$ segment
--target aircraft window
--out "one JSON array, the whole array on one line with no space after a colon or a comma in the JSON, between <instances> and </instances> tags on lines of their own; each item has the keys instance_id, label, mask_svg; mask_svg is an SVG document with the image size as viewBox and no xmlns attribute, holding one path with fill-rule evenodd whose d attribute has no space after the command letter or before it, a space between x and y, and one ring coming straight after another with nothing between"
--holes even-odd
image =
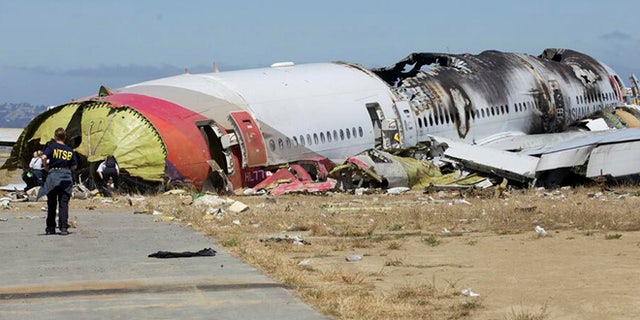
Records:
<instances>
[{"instance_id":1,"label":"aircraft window","mask_svg":"<svg viewBox=\"0 0 640 320\"><path fill-rule=\"evenodd\" d=\"M492 117L493 116L495 116L495 111L494 107L491 107L490 109Z\"/></svg>"},{"instance_id":2,"label":"aircraft window","mask_svg":"<svg viewBox=\"0 0 640 320\"><path fill-rule=\"evenodd\" d=\"M485 110L483 109L481 109L481 114L483 119L485 116Z\"/></svg>"},{"instance_id":3,"label":"aircraft window","mask_svg":"<svg viewBox=\"0 0 640 320\"><path fill-rule=\"evenodd\" d=\"M303 146L305 146L305 140L303 136L301 134L299 138L300 140L300 144Z\"/></svg>"},{"instance_id":4,"label":"aircraft window","mask_svg":"<svg viewBox=\"0 0 640 320\"><path fill-rule=\"evenodd\" d=\"M298 146L298 141L297 137L294 136L293 139L293 146L296 147Z\"/></svg>"},{"instance_id":5,"label":"aircraft window","mask_svg":"<svg viewBox=\"0 0 640 320\"><path fill-rule=\"evenodd\" d=\"M576 98L576 104L579 104L579 99L577 95Z\"/></svg>"},{"instance_id":6,"label":"aircraft window","mask_svg":"<svg viewBox=\"0 0 640 320\"><path fill-rule=\"evenodd\" d=\"M289 150L292 147L292 143L290 138L286 137L288 138L285 139L286 146Z\"/></svg>"},{"instance_id":7,"label":"aircraft window","mask_svg":"<svg viewBox=\"0 0 640 320\"><path fill-rule=\"evenodd\" d=\"M311 135L309 134L306 135L307 140L307 144L310 145L312 145Z\"/></svg>"},{"instance_id":8,"label":"aircraft window","mask_svg":"<svg viewBox=\"0 0 640 320\"><path fill-rule=\"evenodd\" d=\"M357 137L356 130L356 128L354 127L352 127L352 135L355 139Z\"/></svg>"},{"instance_id":9,"label":"aircraft window","mask_svg":"<svg viewBox=\"0 0 640 320\"><path fill-rule=\"evenodd\" d=\"M276 146L274 141L275 140L271 139L269 141L269 147L271 151L275 151L276 150Z\"/></svg>"},{"instance_id":10,"label":"aircraft window","mask_svg":"<svg viewBox=\"0 0 640 320\"><path fill-rule=\"evenodd\" d=\"M500 106L499 110L501 114L505 114L504 107L505 106L500 105Z\"/></svg>"},{"instance_id":11,"label":"aircraft window","mask_svg":"<svg viewBox=\"0 0 640 320\"><path fill-rule=\"evenodd\" d=\"M450 122L449 116L449 112L445 112L444 115L444 119L448 125L449 121Z\"/></svg>"},{"instance_id":12,"label":"aircraft window","mask_svg":"<svg viewBox=\"0 0 640 320\"><path fill-rule=\"evenodd\" d=\"M321 132L320 135L320 141L323 143L325 143L325 137L324 132Z\"/></svg>"},{"instance_id":13,"label":"aircraft window","mask_svg":"<svg viewBox=\"0 0 640 320\"><path fill-rule=\"evenodd\" d=\"M431 114L429 114L429 122L432 127L434 124L433 118Z\"/></svg>"},{"instance_id":14,"label":"aircraft window","mask_svg":"<svg viewBox=\"0 0 640 320\"><path fill-rule=\"evenodd\" d=\"M509 108L508 104L506 105L504 105L506 113L508 114L509 112Z\"/></svg>"},{"instance_id":15,"label":"aircraft window","mask_svg":"<svg viewBox=\"0 0 640 320\"><path fill-rule=\"evenodd\" d=\"M333 130L333 136L335 141L338 141L338 134L336 130Z\"/></svg>"},{"instance_id":16,"label":"aircraft window","mask_svg":"<svg viewBox=\"0 0 640 320\"><path fill-rule=\"evenodd\" d=\"M327 131L326 134L327 141L330 143L332 142L332 138L331 133L330 131Z\"/></svg>"},{"instance_id":17,"label":"aircraft window","mask_svg":"<svg viewBox=\"0 0 640 320\"><path fill-rule=\"evenodd\" d=\"M423 122L425 127L427 127L428 123L427 121L428 121L426 117L426 116L427 115L423 116Z\"/></svg>"},{"instance_id":18,"label":"aircraft window","mask_svg":"<svg viewBox=\"0 0 640 320\"><path fill-rule=\"evenodd\" d=\"M344 138L345 138L343 129L340 129L340 140L344 140Z\"/></svg>"},{"instance_id":19,"label":"aircraft window","mask_svg":"<svg viewBox=\"0 0 640 320\"><path fill-rule=\"evenodd\" d=\"M316 145L319 144L319 139L317 133L314 133L313 136L314 142Z\"/></svg>"},{"instance_id":20,"label":"aircraft window","mask_svg":"<svg viewBox=\"0 0 640 320\"><path fill-rule=\"evenodd\" d=\"M280 139L279 137L278 142L278 146L280 150L284 149L284 143L281 137Z\"/></svg>"},{"instance_id":21,"label":"aircraft window","mask_svg":"<svg viewBox=\"0 0 640 320\"><path fill-rule=\"evenodd\" d=\"M351 134L349 129L348 128L344 131L346 131L346 137L347 139L351 139Z\"/></svg>"},{"instance_id":22,"label":"aircraft window","mask_svg":"<svg viewBox=\"0 0 640 320\"><path fill-rule=\"evenodd\" d=\"M441 113L439 114L440 124L444 124L444 115Z\"/></svg>"},{"instance_id":23,"label":"aircraft window","mask_svg":"<svg viewBox=\"0 0 640 320\"><path fill-rule=\"evenodd\" d=\"M419 128L422 128L423 127L422 118L418 118L418 122Z\"/></svg>"},{"instance_id":24,"label":"aircraft window","mask_svg":"<svg viewBox=\"0 0 640 320\"><path fill-rule=\"evenodd\" d=\"M363 135L363 129L362 127L358 127L358 132L360 137L363 137L364 133ZM426 117L425 119L425 125L426 123Z\"/></svg>"}]
</instances>

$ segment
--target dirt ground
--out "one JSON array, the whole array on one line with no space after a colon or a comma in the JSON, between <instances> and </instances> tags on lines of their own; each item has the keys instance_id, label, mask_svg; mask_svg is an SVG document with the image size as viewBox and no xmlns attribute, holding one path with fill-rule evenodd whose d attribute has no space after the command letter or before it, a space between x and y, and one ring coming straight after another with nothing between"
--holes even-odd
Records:
<instances>
[{"instance_id":1,"label":"dirt ground","mask_svg":"<svg viewBox=\"0 0 640 320\"><path fill-rule=\"evenodd\" d=\"M629 187L606 191L596 189L532 190L507 194L495 199L491 194L464 194L457 192L422 193L414 191L400 195L371 194L359 196L345 194L230 197L248 205L250 209L235 213L224 207L218 211L192 204L193 195L162 195L142 200L124 196L117 197L115 203L98 198L91 200L73 200L71 210L91 208L97 212L123 211L152 213L153 209L181 220L159 219L159 223L186 223L219 239L220 243L240 257L290 286L303 299L325 314L336 318L475 319L631 319L640 317L640 223L638 187ZM43 203L15 203L1 212L44 216ZM468 298L460 292L468 288L480 296ZM543 237L533 229L538 225L546 229ZM311 244L295 244L295 235ZM359 255L359 261L346 261L349 255Z\"/></svg>"}]
</instances>

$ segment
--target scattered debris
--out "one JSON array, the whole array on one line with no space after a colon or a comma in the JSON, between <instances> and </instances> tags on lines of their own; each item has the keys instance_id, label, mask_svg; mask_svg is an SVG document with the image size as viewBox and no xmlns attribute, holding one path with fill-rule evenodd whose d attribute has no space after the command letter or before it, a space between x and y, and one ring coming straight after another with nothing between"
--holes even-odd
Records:
<instances>
[{"instance_id":1,"label":"scattered debris","mask_svg":"<svg viewBox=\"0 0 640 320\"><path fill-rule=\"evenodd\" d=\"M181 195L187 193L187 191L180 189L174 189L167 191L162 194L164 195Z\"/></svg>"},{"instance_id":2,"label":"scattered debris","mask_svg":"<svg viewBox=\"0 0 640 320\"><path fill-rule=\"evenodd\" d=\"M395 187L393 188L387 189L386 192L388 194L398 194L403 193L410 190L410 188L406 187Z\"/></svg>"},{"instance_id":3,"label":"scattered debris","mask_svg":"<svg viewBox=\"0 0 640 320\"><path fill-rule=\"evenodd\" d=\"M350 254L345 257L345 260L349 262L354 262L362 260L362 257L364 257L360 254Z\"/></svg>"},{"instance_id":4,"label":"scattered debris","mask_svg":"<svg viewBox=\"0 0 640 320\"><path fill-rule=\"evenodd\" d=\"M461 291L461 294L467 297L476 297L480 296L480 295L472 291L472 290L468 288Z\"/></svg>"},{"instance_id":5,"label":"scattered debris","mask_svg":"<svg viewBox=\"0 0 640 320\"><path fill-rule=\"evenodd\" d=\"M537 233L539 237L544 237L548 234L547 233L544 228L540 227L542 226L537 225L534 229L536 233Z\"/></svg>"},{"instance_id":6,"label":"scattered debris","mask_svg":"<svg viewBox=\"0 0 640 320\"><path fill-rule=\"evenodd\" d=\"M179 220L175 217L169 216L159 216L153 220L155 221L153 222L166 222L177 221Z\"/></svg>"},{"instance_id":7,"label":"scattered debris","mask_svg":"<svg viewBox=\"0 0 640 320\"><path fill-rule=\"evenodd\" d=\"M310 265L311 260L307 258L308 259L304 259L299 262L298 265L304 267L309 267Z\"/></svg>"},{"instance_id":8,"label":"scattered debris","mask_svg":"<svg viewBox=\"0 0 640 320\"><path fill-rule=\"evenodd\" d=\"M2 197L4 198L0 198L0 206L1 206L5 209L9 209L12 199L7 197Z\"/></svg>"},{"instance_id":9,"label":"scattered debris","mask_svg":"<svg viewBox=\"0 0 640 320\"><path fill-rule=\"evenodd\" d=\"M291 237L287 235L284 236L286 237L272 237L261 239L260 238L260 242L267 243L281 243L285 242L286 243L290 243L296 245L311 245L311 243L305 240L300 236L296 235Z\"/></svg>"},{"instance_id":10,"label":"scattered debris","mask_svg":"<svg viewBox=\"0 0 640 320\"><path fill-rule=\"evenodd\" d=\"M197 207L219 207L223 206L228 205L228 203L234 201L229 199L230 200L223 199L216 195L212 195L206 194L205 195L198 197L193 201L193 205Z\"/></svg>"},{"instance_id":11,"label":"scattered debris","mask_svg":"<svg viewBox=\"0 0 640 320\"><path fill-rule=\"evenodd\" d=\"M228 210L234 213L239 213L249 209L249 206L239 201L234 201L228 208Z\"/></svg>"}]
</instances>

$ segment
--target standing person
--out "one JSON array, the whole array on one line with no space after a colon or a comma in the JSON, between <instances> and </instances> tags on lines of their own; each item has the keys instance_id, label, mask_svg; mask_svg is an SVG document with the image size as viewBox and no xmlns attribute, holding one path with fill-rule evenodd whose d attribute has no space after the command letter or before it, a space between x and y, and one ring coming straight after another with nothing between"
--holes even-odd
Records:
<instances>
[{"instance_id":1,"label":"standing person","mask_svg":"<svg viewBox=\"0 0 640 320\"><path fill-rule=\"evenodd\" d=\"M57 128L54 134L54 140L47 145L42 156L42 160L45 165L45 169L49 172L43 186L39 191L38 198L46 194L47 196L47 205L46 234L55 234L56 223L55 225L56 209L59 209L59 214L58 225L61 235L68 235L68 208L73 186L72 171L76 169L77 163L77 156L71 147L64 144L66 137L66 131L62 128Z\"/></svg>"},{"instance_id":2,"label":"standing person","mask_svg":"<svg viewBox=\"0 0 640 320\"><path fill-rule=\"evenodd\" d=\"M29 166L33 175L35 181L35 185L38 186L42 186L43 184L43 162L41 157L43 153L42 151L38 151L34 152L33 157L30 162Z\"/></svg>"},{"instance_id":3,"label":"standing person","mask_svg":"<svg viewBox=\"0 0 640 320\"><path fill-rule=\"evenodd\" d=\"M108 182L111 177L113 184L112 188L117 190L118 188L119 167L116 160L114 156L107 156L104 161L100 163L100 164L96 170L105 189L105 191L108 187Z\"/></svg>"}]
</instances>

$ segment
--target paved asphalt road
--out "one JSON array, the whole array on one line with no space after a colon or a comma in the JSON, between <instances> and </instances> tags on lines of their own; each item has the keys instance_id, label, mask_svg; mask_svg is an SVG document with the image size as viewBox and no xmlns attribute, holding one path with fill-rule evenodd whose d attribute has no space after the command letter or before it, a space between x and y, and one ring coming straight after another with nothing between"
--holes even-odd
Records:
<instances>
[{"instance_id":1,"label":"paved asphalt road","mask_svg":"<svg viewBox=\"0 0 640 320\"><path fill-rule=\"evenodd\" d=\"M293 296L287 289L250 266L231 256L212 239L179 224L167 222L153 222L153 216L93 211L73 212L69 215L78 217L78 229L70 229L70 236L44 235L46 213L34 209L33 213L14 213L0 209L0 223L0 319L260 319L326 319L321 315ZM219 252L216 256L167 259L148 258L149 254L159 251L196 251L210 247Z\"/></svg>"}]
</instances>

